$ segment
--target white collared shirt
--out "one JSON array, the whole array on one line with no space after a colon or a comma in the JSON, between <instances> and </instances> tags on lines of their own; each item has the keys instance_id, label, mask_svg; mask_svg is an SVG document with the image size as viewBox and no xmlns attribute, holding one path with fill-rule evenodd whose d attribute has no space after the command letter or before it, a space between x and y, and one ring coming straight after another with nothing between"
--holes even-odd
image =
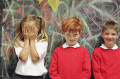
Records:
<instances>
[{"instance_id":1,"label":"white collared shirt","mask_svg":"<svg viewBox=\"0 0 120 79\"><path fill-rule=\"evenodd\" d=\"M110 48L107 48L103 43L100 47L104 49L108 49ZM114 49L114 50L118 48L119 47L115 44L113 48L110 49L113 49Z\"/></svg>"},{"instance_id":2,"label":"white collared shirt","mask_svg":"<svg viewBox=\"0 0 120 79\"><path fill-rule=\"evenodd\" d=\"M18 63L17 62L17 66L15 72L15 73L21 75L25 75L28 76L26 75L35 76L41 76L46 73L47 73L47 70L44 66L44 58L47 52L48 41L47 43L47 41L41 42L42 41L41 39L38 43L37 40L35 40L36 49L40 58L40 59L37 63L33 63L31 59L30 52L29 50L29 53L28 58L26 62L24 62L19 59ZM19 58L19 55L22 49L21 47L16 47L14 46L16 54L18 57ZM23 45L24 45L24 42L19 42Z\"/></svg>"},{"instance_id":3,"label":"white collared shirt","mask_svg":"<svg viewBox=\"0 0 120 79\"><path fill-rule=\"evenodd\" d=\"M64 48L64 49L68 47L71 47L76 48L80 46L78 43L78 41L74 46L70 46L65 43L61 46Z\"/></svg>"}]
</instances>

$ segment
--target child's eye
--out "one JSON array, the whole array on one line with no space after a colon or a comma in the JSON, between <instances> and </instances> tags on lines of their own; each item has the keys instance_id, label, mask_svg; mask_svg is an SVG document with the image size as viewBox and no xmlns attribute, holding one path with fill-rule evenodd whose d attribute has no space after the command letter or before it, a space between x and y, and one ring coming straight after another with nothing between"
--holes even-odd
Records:
<instances>
[{"instance_id":1,"label":"child's eye","mask_svg":"<svg viewBox=\"0 0 120 79\"><path fill-rule=\"evenodd\" d=\"M109 35L107 32L106 35Z\"/></svg>"},{"instance_id":2,"label":"child's eye","mask_svg":"<svg viewBox=\"0 0 120 79\"><path fill-rule=\"evenodd\" d=\"M68 34L67 34L68 36L70 35Z\"/></svg>"},{"instance_id":3,"label":"child's eye","mask_svg":"<svg viewBox=\"0 0 120 79\"><path fill-rule=\"evenodd\" d=\"M113 34L111 35L115 35L117 34Z\"/></svg>"}]
</instances>

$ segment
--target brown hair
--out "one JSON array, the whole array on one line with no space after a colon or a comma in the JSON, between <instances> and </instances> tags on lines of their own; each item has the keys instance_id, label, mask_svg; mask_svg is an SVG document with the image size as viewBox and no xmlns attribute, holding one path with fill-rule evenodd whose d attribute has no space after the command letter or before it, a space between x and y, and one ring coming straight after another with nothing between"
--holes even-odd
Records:
<instances>
[{"instance_id":1,"label":"brown hair","mask_svg":"<svg viewBox=\"0 0 120 79\"><path fill-rule=\"evenodd\" d=\"M83 26L81 22L78 18L74 17L70 17L72 18L68 18L62 21L62 31L65 32L67 31L75 33L76 32L77 32L81 33L82 29Z\"/></svg>"},{"instance_id":2,"label":"brown hair","mask_svg":"<svg viewBox=\"0 0 120 79\"><path fill-rule=\"evenodd\" d=\"M20 41L24 41L24 38L22 32L22 27L26 22L30 22L30 21L34 22L38 25L38 29L40 26L39 32L38 30L37 41L38 41L42 39L45 39L41 41L43 42L44 41L48 41L48 39L45 28L45 22L43 18L41 17L40 17L33 15L28 15L24 17L23 17L22 21L18 22L16 26L14 27L16 27L15 32L15 36L13 41L13 45L17 46L22 47L21 43L20 42ZM16 45L16 44L17 44L18 45Z\"/></svg>"},{"instance_id":3,"label":"brown hair","mask_svg":"<svg viewBox=\"0 0 120 79\"><path fill-rule=\"evenodd\" d=\"M107 28L114 29L118 34L119 29L119 25L115 22L112 20L110 20L108 21L103 24L102 31L103 32L107 29L109 29Z\"/></svg>"}]
</instances>

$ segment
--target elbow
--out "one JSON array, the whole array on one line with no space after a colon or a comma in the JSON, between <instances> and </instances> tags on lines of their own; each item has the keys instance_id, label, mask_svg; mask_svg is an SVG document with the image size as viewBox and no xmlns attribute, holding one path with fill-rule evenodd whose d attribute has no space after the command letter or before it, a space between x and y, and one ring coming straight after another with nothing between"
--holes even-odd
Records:
<instances>
[{"instance_id":1,"label":"elbow","mask_svg":"<svg viewBox=\"0 0 120 79\"><path fill-rule=\"evenodd\" d=\"M28 58L25 58L19 57L20 60L24 62L26 62Z\"/></svg>"},{"instance_id":2,"label":"elbow","mask_svg":"<svg viewBox=\"0 0 120 79\"><path fill-rule=\"evenodd\" d=\"M33 59L32 57L32 62L35 63L37 63L39 61L39 57L34 57Z\"/></svg>"}]
</instances>

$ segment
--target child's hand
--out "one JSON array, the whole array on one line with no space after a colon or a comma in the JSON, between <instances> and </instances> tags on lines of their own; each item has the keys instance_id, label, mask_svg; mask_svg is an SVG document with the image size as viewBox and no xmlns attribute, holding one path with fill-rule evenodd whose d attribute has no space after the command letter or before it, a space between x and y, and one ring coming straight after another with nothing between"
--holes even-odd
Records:
<instances>
[{"instance_id":1,"label":"child's hand","mask_svg":"<svg viewBox=\"0 0 120 79\"><path fill-rule=\"evenodd\" d=\"M37 30L33 27L31 27L29 33L30 40L35 40L37 37Z\"/></svg>"},{"instance_id":2,"label":"child's hand","mask_svg":"<svg viewBox=\"0 0 120 79\"><path fill-rule=\"evenodd\" d=\"M25 40L28 40L29 38L29 29L28 28L24 26L22 30L23 35Z\"/></svg>"}]
</instances>

